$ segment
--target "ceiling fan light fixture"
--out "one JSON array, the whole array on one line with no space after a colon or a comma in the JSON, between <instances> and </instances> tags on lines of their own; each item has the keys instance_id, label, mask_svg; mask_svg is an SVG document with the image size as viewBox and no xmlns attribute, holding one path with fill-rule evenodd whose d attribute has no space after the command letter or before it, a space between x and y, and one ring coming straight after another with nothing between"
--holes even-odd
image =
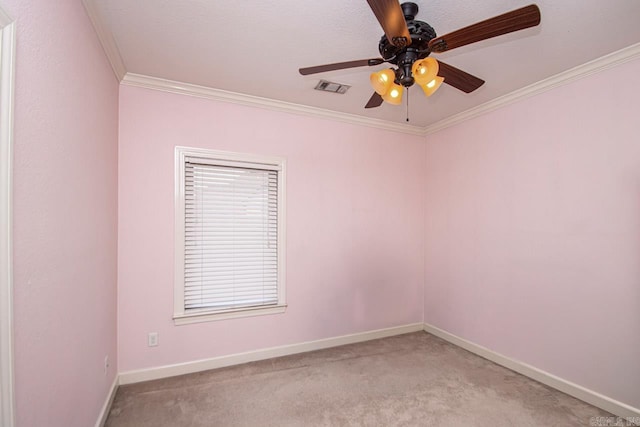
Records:
<instances>
[{"instance_id":1,"label":"ceiling fan light fixture","mask_svg":"<svg viewBox=\"0 0 640 427\"><path fill-rule=\"evenodd\" d=\"M392 83L391 87L386 94L382 95L383 100L388 103L394 105L400 105L402 101L403 91L403 86L396 83Z\"/></svg>"},{"instance_id":2,"label":"ceiling fan light fixture","mask_svg":"<svg viewBox=\"0 0 640 427\"><path fill-rule=\"evenodd\" d=\"M432 95L443 82L466 93L471 93L486 83L481 79L428 56L432 53L439 53L539 25L541 21L540 8L533 4L481 21L438 37L435 31L428 23L414 19L418 11L418 5L411 2L401 4L396 0L366 0L385 33L377 46L382 57L335 63L298 69L301 75L305 75L365 66L377 66L383 63L388 63L398 67L370 74L370 81L375 91L364 108L379 107L384 101L396 105L401 103L404 87L408 88L417 83L423 90L426 96Z\"/></svg>"},{"instance_id":3,"label":"ceiling fan light fixture","mask_svg":"<svg viewBox=\"0 0 640 427\"><path fill-rule=\"evenodd\" d=\"M437 76L439 69L438 61L430 57L428 57L414 62L412 66L412 74L415 80L415 82L421 86L423 86L433 81Z\"/></svg>"},{"instance_id":4,"label":"ceiling fan light fixture","mask_svg":"<svg viewBox=\"0 0 640 427\"><path fill-rule=\"evenodd\" d=\"M429 82L420 86L423 90L426 96L428 97L432 95L441 85L444 81L444 78L440 77L441 76L437 76Z\"/></svg>"},{"instance_id":5,"label":"ceiling fan light fixture","mask_svg":"<svg viewBox=\"0 0 640 427\"><path fill-rule=\"evenodd\" d=\"M391 69L385 69L377 72L372 73L370 76L370 81L373 88L379 95L383 96L388 93L393 85L394 85L395 75L394 71Z\"/></svg>"}]
</instances>

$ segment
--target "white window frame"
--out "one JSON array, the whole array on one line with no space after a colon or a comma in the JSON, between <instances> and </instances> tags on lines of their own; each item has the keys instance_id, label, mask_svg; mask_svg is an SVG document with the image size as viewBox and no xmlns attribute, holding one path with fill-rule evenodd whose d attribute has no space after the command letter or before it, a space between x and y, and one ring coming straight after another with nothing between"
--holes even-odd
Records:
<instances>
[{"instance_id":1,"label":"white window frame","mask_svg":"<svg viewBox=\"0 0 640 427\"><path fill-rule=\"evenodd\" d=\"M285 287L286 265L285 255L286 251L285 209L286 203L285 191L286 187L286 158L195 148L176 146L175 151L175 250L174 309L173 322L178 325L260 315L283 313L286 309ZM185 312L184 303L184 285L185 225L185 166L187 158L200 158L207 163L218 165L243 167L256 166L278 171L277 202L278 200L277 239L278 244L277 255L278 259L277 268L278 303L270 306L191 312Z\"/></svg>"},{"instance_id":2,"label":"white window frame","mask_svg":"<svg viewBox=\"0 0 640 427\"><path fill-rule=\"evenodd\" d=\"M13 116L16 30L15 23L0 7L0 186L0 425L8 427L14 426L15 418L13 355L13 287L12 264L12 158L13 136Z\"/></svg>"}]
</instances>

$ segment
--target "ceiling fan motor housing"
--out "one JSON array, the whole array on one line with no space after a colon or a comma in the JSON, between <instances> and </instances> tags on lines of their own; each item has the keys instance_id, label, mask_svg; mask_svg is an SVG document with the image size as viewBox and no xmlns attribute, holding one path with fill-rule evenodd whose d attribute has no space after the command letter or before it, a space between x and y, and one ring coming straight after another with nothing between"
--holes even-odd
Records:
<instances>
[{"instance_id":1,"label":"ceiling fan motor housing","mask_svg":"<svg viewBox=\"0 0 640 427\"><path fill-rule=\"evenodd\" d=\"M419 59L426 57L430 54L428 47L428 42L437 36L435 31L430 25L425 22L414 19L418 11L418 6L414 3L407 2L401 4L407 26L412 42L408 48L414 49L419 52ZM396 60L392 59L408 47L399 47L392 44L384 34L379 42L379 51L382 57L389 62L396 64Z\"/></svg>"},{"instance_id":2,"label":"ceiling fan motor housing","mask_svg":"<svg viewBox=\"0 0 640 427\"><path fill-rule=\"evenodd\" d=\"M436 32L430 25L422 21L416 20L411 20L406 22L412 41L410 47L421 51L425 51L422 57L425 57L429 55L428 46L428 42L432 39L436 37ZM379 51L382 57L386 60L393 58L397 53L405 48L396 46L390 43L385 34L381 38L379 45Z\"/></svg>"},{"instance_id":3,"label":"ceiling fan motor housing","mask_svg":"<svg viewBox=\"0 0 640 427\"><path fill-rule=\"evenodd\" d=\"M414 19L418 11L418 5L411 2L406 2L401 4L408 30L411 37L411 44L407 47L400 47L392 44L385 35L382 36L379 45L379 51L384 60L399 67L396 80L400 84L406 87L411 86L414 82L411 72L411 66L415 61L429 56L428 42L437 36L435 30L427 23Z\"/></svg>"}]
</instances>

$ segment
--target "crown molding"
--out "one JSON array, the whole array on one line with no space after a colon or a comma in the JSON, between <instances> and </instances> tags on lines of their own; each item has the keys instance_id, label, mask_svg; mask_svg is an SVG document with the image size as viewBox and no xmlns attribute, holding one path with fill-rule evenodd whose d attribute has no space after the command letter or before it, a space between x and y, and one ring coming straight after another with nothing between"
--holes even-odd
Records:
<instances>
[{"instance_id":1,"label":"crown molding","mask_svg":"<svg viewBox=\"0 0 640 427\"><path fill-rule=\"evenodd\" d=\"M640 42L560 73L482 104L425 127L423 132L425 136L479 116L526 98L531 97L552 89L605 70L622 64L640 57Z\"/></svg>"},{"instance_id":2,"label":"crown molding","mask_svg":"<svg viewBox=\"0 0 640 427\"><path fill-rule=\"evenodd\" d=\"M265 98L186 83L126 72L121 84L173 93L262 108L270 110L322 118L414 135L426 136L508 105L605 70L625 63L640 57L640 42L560 73L447 118L426 127L413 126L324 109Z\"/></svg>"},{"instance_id":3,"label":"crown molding","mask_svg":"<svg viewBox=\"0 0 640 427\"><path fill-rule=\"evenodd\" d=\"M86 12L91 21L94 28L105 53L110 63L118 82L121 82L126 73L126 69L115 40L111 32L107 27L95 3L95 0L82 0Z\"/></svg>"},{"instance_id":4,"label":"crown molding","mask_svg":"<svg viewBox=\"0 0 640 427\"><path fill-rule=\"evenodd\" d=\"M424 135L424 127L408 125L376 119L314 107L260 97L181 82L154 77L130 73L126 73L122 81L123 85L138 87L202 98L248 106L257 107L269 110L322 118L348 123L414 135Z\"/></svg>"}]
</instances>

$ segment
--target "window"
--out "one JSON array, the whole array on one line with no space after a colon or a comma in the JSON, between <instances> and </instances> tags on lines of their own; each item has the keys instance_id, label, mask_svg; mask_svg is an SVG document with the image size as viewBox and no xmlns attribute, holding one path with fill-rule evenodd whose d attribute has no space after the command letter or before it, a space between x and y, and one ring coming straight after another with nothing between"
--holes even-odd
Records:
<instances>
[{"instance_id":1,"label":"window","mask_svg":"<svg viewBox=\"0 0 640 427\"><path fill-rule=\"evenodd\" d=\"M174 319L177 325L218 319L285 312L284 256L284 211L285 159L188 148L176 147L176 266Z\"/></svg>"}]
</instances>

